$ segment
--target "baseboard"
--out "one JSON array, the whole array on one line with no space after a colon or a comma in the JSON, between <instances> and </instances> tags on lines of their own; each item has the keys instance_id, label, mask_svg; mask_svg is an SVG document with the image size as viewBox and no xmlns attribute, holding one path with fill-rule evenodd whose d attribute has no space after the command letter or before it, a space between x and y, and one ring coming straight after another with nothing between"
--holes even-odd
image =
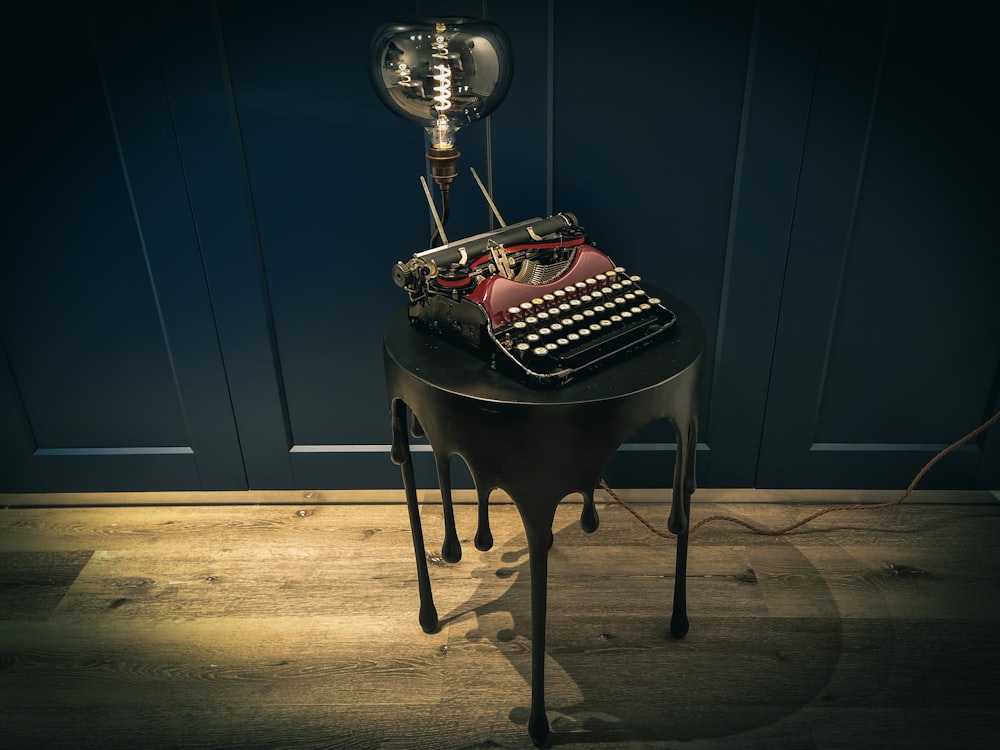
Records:
<instances>
[{"instance_id":1,"label":"baseboard","mask_svg":"<svg viewBox=\"0 0 1000 750\"><path fill-rule=\"evenodd\" d=\"M336 504L403 504L406 497L401 489L379 490L261 490L214 492L141 492L0 494L0 508L25 507L72 507L207 505L313 505ZM811 505L888 502L897 499L903 492L899 490L872 490L716 488L698 489L692 498L692 503L757 503ZM906 501L913 504L992 504L1000 501L1000 491L915 490ZM668 503L671 497L670 488L644 489L613 489L626 503ZM454 490L453 501L458 504L471 504L477 501L475 490ZM435 489L420 489L417 496L421 503L440 503L440 492ZM495 491L490 499L491 503L510 503L510 497L502 491ZM610 497L600 488L594 495L598 501L611 501ZM570 495L564 502L581 502L580 495Z\"/></svg>"}]
</instances>

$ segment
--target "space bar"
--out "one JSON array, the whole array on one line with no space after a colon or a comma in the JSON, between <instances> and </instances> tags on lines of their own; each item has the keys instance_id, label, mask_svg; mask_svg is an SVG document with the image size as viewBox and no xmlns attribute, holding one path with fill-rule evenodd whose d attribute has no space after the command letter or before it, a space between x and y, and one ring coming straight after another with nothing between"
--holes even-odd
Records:
<instances>
[{"instance_id":1,"label":"space bar","mask_svg":"<svg viewBox=\"0 0 1000 750\"><path fill-rule=\"evenodd\" d=\"M647 320L641 324L613 332L572 350L558 353L555 357L562 365L575 369L608 355L655 336L662 328L653 321Z\"/></svg>"}]
</instances>

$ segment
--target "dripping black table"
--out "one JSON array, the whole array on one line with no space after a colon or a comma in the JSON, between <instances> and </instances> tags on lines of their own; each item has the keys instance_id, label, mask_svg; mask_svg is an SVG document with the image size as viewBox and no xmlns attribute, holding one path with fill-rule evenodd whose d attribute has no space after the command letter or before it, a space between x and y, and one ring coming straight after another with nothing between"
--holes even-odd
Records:
<instances>
[{"instance_id":1,"label":"dripping black table","mask_svg":"<svg viewBox=\"0 0 1000 750\"><path fill-rule=\"evenodd\" d=\"M489 526L488 499L494 489L506 491L519 511L527 538L531 584L532 692L528 732L536 745L544 745L550 731L543 700L548 557L556 508L564 497L578 493L584 498L581 526L590 533L599 526L594 497L602 469L619 446L639 428L658 419L668 419L675 428L677 445L668 528L678 535L674 594L670 630L676 638L687 633L686 570L690 498L695 486L694 468L697 431L696 387L704 340L703 326L691 309L674 296L656 292L677 315L674 333L641 353L568 386L553 390L534 390L494 371L482 360L410 323L403 308L392 317L384 333L384 358L393 437L392 458L401 468L416 559L420 603L419 622L426 633L438 629L438 617L431 592L408 435L426 436L434 456L444 512L445 537L441 557L453 563L462 557L453 514L449 468L451 455L459 455L468 465L477 490L479 521L474 543L479 550L489 550L493 542Z\"/></svg>"}]
</instances>

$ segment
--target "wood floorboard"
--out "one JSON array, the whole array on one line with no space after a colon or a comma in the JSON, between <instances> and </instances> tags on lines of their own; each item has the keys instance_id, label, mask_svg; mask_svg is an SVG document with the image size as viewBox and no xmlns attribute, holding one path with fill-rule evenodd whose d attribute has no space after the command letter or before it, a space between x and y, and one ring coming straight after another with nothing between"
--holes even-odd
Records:
<instances>
[{"instance_id":1,"label":"wood floorboard","mask_svg":"<svg viewBox=\"0 0 1000 750\"><path fill-rule=\"evenodd\" d=\"M422 505L427 557L442 628L430 636L419 630L413 550L405 508L394 504L170 506L144 500L130 507L120 500L114 507L25 507L0 510L0 740L5 748L313 748L443 750L532 747L527 735L531 649L527 553L518 514L509 503L491 507L494 548L483 553L474 548L475 506L456 507L464 558L453 565L440 560L442 525L439 504ZM758 536L728 522L713 522L692 535L688 581L691 630L682 641L668 635L676 543L651 534L616 504L601 502L601 528L587 535L579 527L580 504L564 503L557 515L550 561L546 695L554 745L577 749L929 750L992 747L1000 733L1000 560L994 550L1000 531L1000 504L903 505L889 510L829 514L785 536ZM816 511L814 504L738 502L698 504L694 518L729 513L775 529ZM664 526L668 507L644 502L640 512Z\"/></svg>"}]
</instances>

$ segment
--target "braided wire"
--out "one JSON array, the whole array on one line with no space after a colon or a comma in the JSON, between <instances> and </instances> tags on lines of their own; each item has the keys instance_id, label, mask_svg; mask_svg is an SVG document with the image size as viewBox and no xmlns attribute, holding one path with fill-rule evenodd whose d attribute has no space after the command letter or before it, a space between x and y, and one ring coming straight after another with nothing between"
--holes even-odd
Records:
<instances>
[{"instance_id":1,"label":"braided wire","mask_svg":"<svg viewBox=\"0 0 1000 750\"><path fill-rule=\"evenodd\" d=\"M776 529L766 529L734 516L718 514L704 518L689 528L685 533L692 534L703 526L714 521L725 521L739 525L758 535L771 536L779 536L790 532L828 513L843 511L884 509L898 505L905 501L932 467L951 452L980 434L1000 420L1000 410L988 420L966 435L940 451L916 474L905 491L896 499L880 503L858 503L829 506L813 513L787 526ZM598 484L611 498L631 514L650 531L655 535L668 539L675 539L678 535L658 529L651 524L632 507L623 501L617 493L602 479Z\"/></svg>"}]
</instances>

